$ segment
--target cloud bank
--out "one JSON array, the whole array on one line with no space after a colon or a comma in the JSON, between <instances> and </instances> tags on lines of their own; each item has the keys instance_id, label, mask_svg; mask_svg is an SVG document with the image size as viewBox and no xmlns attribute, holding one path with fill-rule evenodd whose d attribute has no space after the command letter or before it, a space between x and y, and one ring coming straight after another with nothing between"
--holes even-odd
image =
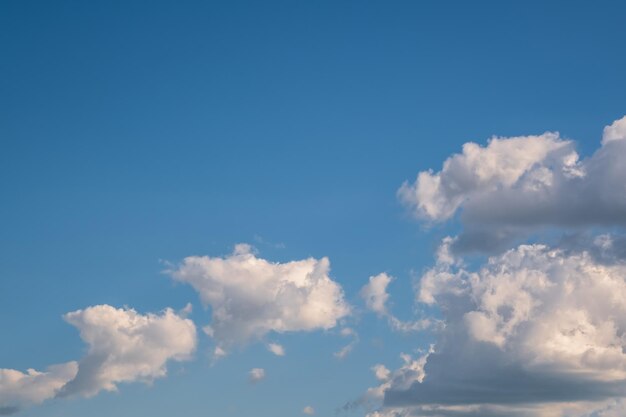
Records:
<instances>
[{"instance_id":1,"label":"cloud bank","mask_svg":"<svg viewBox=\"0 0 626 417\"><path fill-rule=\"evenodd\" d=\"M572 142L553 132L538 136L492 139L485 148L471 143L464 146L463 153L448 158L440 172L421 172L414 184L404 184L398 193L418 217L429 222L444 222L459 213L463 230L460 236L445 238L438 251L436 264L422 275L416 296L419 303L438 308L445 324L433 349L426 355L412 378L395 379L393 375L402 375L408 361L394 372L379 364L374 369L380 384L368 391L369 398L381 397L384 406L369 417L449 416L468 417L604 417L624 415L626 392L626 262L624 237L615 230L626 223L626 117L605 128L600 148L588 159L580 160ZM556 244L516 244L508 250L502 250L513 241L544 229L549 231L574 229L577 233L563 236ZM465 250L495 250L500 251L480 265L468 267L460 256ZM385 313L385 283L371 288L371 309ZM593 236L593 226L607 226L611 232Z\"/></svg>"},{"instance_id":2,"label":"cloud bank","mask_svg":"<svg viewBox=\"0 0 626 417\"><path fill-rule=\"evenodd\" d=\"M377 388L384 389L384 404L394 412L403 412L407 415L471 416L475 415L582 416L606 402L626 395L626 271L626 264L619 260L612 263L599 263L586 251L572 253L542 245L522 245L490 260L476 272L442 261L425 274L419 294L420 300L439 305L445 318L446 326L434 351L425 358L423 381L416 380L408 387L406 383L388 382ZM571 403L593 403L583 411L570 410L570 414L564 413Z\"/></svg>"},{"instance_id":3,"label":"cloud bank","mask_svg":"<svg viewBox=\"0 0 626 417\"><path fill-rule=\"evenodd\" d=\"M350 314L350 307L345 301L341 286L329 277L330 263L327 258L317 259L312 258L284 263L273 263L256 256L249 245L241 244L236 246L232 254L222 258L188 256L177 269L169 271L175 280L190 284L198 293L203 303L212 308L212 322L205 330L217 343L216 352L223 354L232 347L260 339L271 332L309 331L334 328L340 319Z\"/></svg>"}]
</instances>

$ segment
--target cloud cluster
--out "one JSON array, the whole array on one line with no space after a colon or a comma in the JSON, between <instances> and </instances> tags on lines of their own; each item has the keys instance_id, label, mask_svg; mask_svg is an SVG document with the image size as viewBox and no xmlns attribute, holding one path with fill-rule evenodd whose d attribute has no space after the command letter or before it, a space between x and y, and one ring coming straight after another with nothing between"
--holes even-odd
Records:
<instances>
[{"instance_id":1,"label":"cloud cluster","mask_svg":"<svg viewBox=\"0 0 626 417\"><path fill-rule=\"evenodd\" d=\"M233 346L260 339L271 332L311 331L336 327L338 320L350 314L350 307L345 301L341 286L329 277L330 264L328 258L316 259L312 258L284 263L273 263L257 257L249 245L239 244L231 255L223 258L218 257L198 256L187 257L176 269L169 271L175 280L190 284L198 293L203 303L212 308L212 322L205 330L217 343L216 352L224 354Z\"/></svg>"},{"instance_id":2,"label":"cloud cluster","mask_svg":"<svg viewBox=\"0 0 626 417\"><path fill-rule=\"evenodd\" d=\"M471 143L465 145L462 153L448 158L440 172L421 172L414 184L405 183L398 194L412 208L416 216L429 222L444 222L459 213L463 232L458 236L445 238L437 253L437 264L423 274L415 298L421 303L438 308L445 323L434 349L424 356L421 379L395 381L392 376L405 368L392 371L381 365L374 368L381 385L368 390L371 397L382 396L384 406L368 417L436 416L441 417L605 417L623 415L626 393L626 239L615 230L626 223L626 116L605 128L600 148L589 158L580 160L572 142L555 133L515 138L494 138L484 147ZM516 244L508 250L513 241L544 229L551 231L573 228L576 233L564 236L554 244ZM386 315L384 288L389 282L382 280L370 288L370 308ZM494 251L498 251L481 266L469 267L458 256L467 250ZM593 236L593 225L610 227L610 233Z\"/></svg>"},{"instance_id":3,"label":"cloud cluster","mask_svg":"<svg viewBox=\"0 0 626 417\"><path fill-rule=\"evenodd\" d=\"M462 153L447 158L440 172L421 171L414 183L405 183L398 191L399 196L418 218L431 222L441 222L449 219L461 210L461 221L465 229L454 246L457 251L489 251L500 249L514 238L525 235L530 231L541 226L562 227L576 227L594 225L626 225L626 164L622 163L626 156L626 116L604 129L601 147L590 157L581 161L572 141L561 138L557 133L509 138L492 138L485 147L472 143L465 143Z\"/></svg>"},{"instance_id":4,"label":"cloud cluster","mask_svg":"<svg viewBox=\"0 0 626 417\"><path fill-rule=\"evenodd\" d=\"M421 301L438 305L444 315L446 325L434 352L428 355L423 369L426 375L422 381L413 382L410 386L392 382L379 388L384 388L384 404L393 412L419 416L434 415L446 416L503 415L537 416L585 416L592 411L605 406L605 413L612 412L607 403L626 394L626 264L618 259L600 262L588 251L572 252L540 245L521 245L489 260L484 266L474 271L442 259L425 274L419 293ZM592 247L592 251L602 251L603 247Z\"/></svg>"}]
</instances>

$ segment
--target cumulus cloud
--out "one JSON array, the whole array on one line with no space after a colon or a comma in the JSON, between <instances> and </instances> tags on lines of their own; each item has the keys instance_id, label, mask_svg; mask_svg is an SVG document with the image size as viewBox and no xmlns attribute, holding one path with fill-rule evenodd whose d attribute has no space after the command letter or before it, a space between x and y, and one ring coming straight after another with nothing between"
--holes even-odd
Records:
<instances>
[{"instance_id":1,"label":"cumulus cloud","mask_svg":"<svg viewBox=\"0 0 626 417\"><path fill-rule=\"evenodd\" d=\"M588 250L568 250L540 245L521 245L489 260L477 270L466 269L461 263L446 256L440 256L437 264L424 275L417 297L423 302L439 306L446 322L434 350L424 357L422 380L395 382L391 376L394 372L380 366L374 369L382 384L368 392L384 396L384 407L378 416L573 416L608 416L618 414L626 391L626 263L618 258L599 258L592 253L607 250L606 237L594 240Z\"/></svg>"},{"instance_id":2,"label":"cumulus cloud","mask_svg":"<svg viewBox=\"0 0 626 417\"><path fill-rule=\"evenodd\" d=\"M250 370L248 377L250 383L255 384L259 382L264 379L265 379L266 375L266 373L264 369L260 368L254 368Z\"/></svg>"},{"instance_id":3,"label":"cumulus cloud","mask_svg":"<svg viewBox=\"0 0 626 417\"><path fill-rule=\"evenodd\" d=\"M78 329L81 337L89 346L87 354L79 362L77 375L62 388L60 395L66 396L71 395L94 396L101 390L115 391L119 383L138 381L149 382L166 375L166 363L171 360L178 361L188 360L196 348L196 328L192 321L177 315L172 309L166 309L160 314L140 314L132 309L120 309L107 305L99 305L65 314L64 319Z\"/></svg>"},{"instance_id":4,"label":"cumulus cloud","mask_svg":"<svg viewBox=\"0 0 626 417\"><path fill-rule=\"evenodd\" d=\"M447 159L439 172L421 171L414 183L404 183L398 192L400 198L418 218L431 222L441 222L449 219L461 210L461 221L465 229L454 245L457 251L490 251L501 249L515 237L526 235L530 230L544 226L571 227L590 225L626 225L626 164L622 163L626 155L626 116L605 128L600 148L589 158L581 160L572 141L560 137L558 133L546 133L542 135L505 138L492 138L485 147L474 143L466 143L461 154L454 155Z\"/></svg>"},{"instance_id":5,"label":"cumulus cloud","mask_svg":"<svg viewBox=\"0 0 626 417\"><path fill-rule=\"evenodd\" d=\"M305 414L310 415L314 415L315 413L315 411L313 407L311 406L305 406L302 412Z\"/></svg>"},{"instance_id":6,"label":"cumulus cloud","mask_svg":"<svg viewBox=\"0 0 626 417\"><path fill-rule=\"evenodd\" d=\"M402 321L389 312L387 304L390 296L387 291L388 285L395 279L384 272L375 276L370 277L368 283L361 289L359 294L363 299L368 309L387 319L390 326L393 330L404 332L410 332L423 330L427 328L432 324L432 320L424 319L413 321Z\"/></svg>"},{"instance_id":7,"label":"cumulus cloud","mask_svg":"<svg viewBox=\"0 0 626 417\"><path fill-rule=\"evenodd\" d=\"M0 369L0 415L8 415L18 411L20 408L31 405L39 404L48 399L55 397L59 391L65 384L76 376L78 369L78 365L75 361L62 364L51 366L42 372L33 369L29 369L25 372L21 372L13 369Z\"/></svg>"},{"instance_id":8,"label":"cumulus cloud","mask_svg":"<svg viewBox=\"0 0 626 417\"><path fill-rule=\"evenodd\" d=\"M327 258L316 259L311 258L283 263L273 263L256 256L249 245L239 244L230 256L222 257L194 256L186 258L176 269L169 271L175 280L190 284L198 293L203 303L212 309L212 319L208 333L215 339L220 350L226 352L234 345L239 345L260 339L271 332L309 331L334 328L339 320L350 313L350 307L345 301L341 286L329 277L330 263Z\"/></svg>"}]
</instances>

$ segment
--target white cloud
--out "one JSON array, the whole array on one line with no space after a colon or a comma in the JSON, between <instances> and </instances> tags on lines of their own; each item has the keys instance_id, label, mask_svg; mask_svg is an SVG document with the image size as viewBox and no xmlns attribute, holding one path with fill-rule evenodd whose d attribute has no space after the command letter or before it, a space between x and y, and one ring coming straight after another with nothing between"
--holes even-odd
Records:
<instances>
[{"instance_id":1,"label":"white cloud","mask_svg":"<svg viewBox=\"0 0 626 417\"><path fill-rule=\"evenodd\" d=\"M470 142L463 145L463 153L455 155L446 160L440 172L424 171L419 173L415 184L405 183L399 191L400 197L415 209L415 214L423 218L436 221L447 220L470 198L480 194L514 186L525 174L546 161L563 165L568 162L568 166L575 166L576 160L572 142L561 139L557 133L546 133L539 136L527 136L508 138L492 138L486 147ZM537 175L540 181L541 176Z\"/></svg>"},{"instance_id":2,"label":"white cloud","mask_svg":"<svg viewBox=\"0 0 626 417\"><path fill-rule=\"evenodd\" d=\"M275 343L270 343L267 345L267 349L272 353L277 356L283 356L285 355L285 351L283 346L279 344Z\"/></svg>"},{"instance_id":3,"label":"white cloud","mask_svg":"<svg viewBox=\"0 0 626 417\"><path fill-rule=\"evenodd\" d=\"M419 294L422 299L432 297L445 305L447 296L453 295L471 302L471 308L463 314L463 324L474 340L490 343L503 350L511 349L530 366L580 372L605 380L626 379L626 285L626 265L620 262L612 264L599 263L589 252L571 253L541 245L522 245L497 257L490 258L487 264L476 273L459 268L454 273L459 283L448 280L453 268L442 263L426 274L429 279L441 279L446 285L441 285L433 292L432 285L428 280L428 297Z\"/></svg>"},{"instance_id":4,"label":"white cloud","mask_svg":"<svg viewBox=\"0 0 626 417\"><path fill-rule=\"evenodd\" d=\"M17 370L9 369L0 369L0 414L9 414L17 411L22 407L41 403L46 400L55 397L59 391L64 385L75 377L78 370L78 365L75 361L62 364L51 366L44 372L40 372L33 369L29 369L24 373Z\"/></svg>"},{"instance_id":5,"label":"white cloud","mask_svg":"<svg viewBox=\"0 0 626 417\"><path fill-rule=\"evenodd\" d=\"M368 283L361 289L360 294L364 300L368 309L380 315L385 315L388 313L386 304L389 298L389 294L387 292L387 287L391 282L393 278L385 273L382 273L375 276L371 276Z\"/></svg>"},{"instance_id":6,"label":"white cloud","mask_svg":"<svg viewBox=\"0 0 626 417\"><path fill-rule=\"evenodd\" d=\"M626 263L618 259L593 255L597 251L611 250L605 235L585 250L574 251L538 245L523 245L491 258L478 270L465 269L460 263L444 256L423 278L418 298L441 308L446 324L433 351L424 357L421 378L394 380L394 374L402 371L405 366L391 372L381 364L374 368L377 377L383 383L367 392L370 397L385 398L380 416L505 416L536 417L569 416L573 417L618 415L626 390Z\"/></svg>"},{"instance_id":7,"label":"white cloud","mask_svg":"<svg viewBox=\"0 0 626 417\"><path fill-rule=\"evenodd\" d=\"M391 371L381 364L376 365L371 368L375 375L377 380L384 381L389 380L391 373Z\"/></svg>"},{"instance_id":8,"label":"white cloud","mask_svg":"<svg viewBox=\"0 0 626 417\"><path fill-rule=\"evenodd\" d=\"M339 320L350 313L350 306L345 302L341 286L329 277L330 264L328 258L316 259L312 258L284 263L275 263L256 257L250 245L238 244L232 255L222 258L192 256L185 259L177 269L169 271L175 280L189 284L198 292L203 303L212 309L211 333L221 350L226 351L232 346L260 339L271 332L309 331L334 328Z\"/></svg>"},{"instance_id":9,"label":"white cloud","mask_svg":"<svg viewBox=\"0 0 626 417\"><path fill-rule=\"evenodd\" d=\"M433 222L445 221L461 210L461 220L466 229L455 244L458 250L493 250L517 236L524 235L534 228L545 226L574 227L584 225L626 225L626 164L622 163L626 155L626 116L605 128L601 147L588 159L580 161L572 141L563 139L557 133L509 138L494 138L484 147L474 143L465 143L462 153L447 158L440 172L421 171L413 184L406 183L397 191L401 200L410 207L418 218Z\"/></svg>"},{"instance_id":10,"label":"white cloud","mask_svg":"<svg viewBox=\"0 0 626 417\"><path fill-rule=\"evenodd\" d=\"M315 413L315 411L313 407L311 406L305 406L302 412L305 414L310 415L314 415Z\"/></svg>"},{"instance_id":11,"label":"white cloud","mask_svg":"<svg viewBox=\"0 0 626 417\"><path fill-rule=\"evenodd\" d=\"M387 304L389 297L387 290L388 285L395 279L384 272L375 276L370 277L368 283L361 289L359 294L364 300L367 308L382 317L386 317L390 326L393 330L404 332L411 332L424 330L432 324L432 320L424 319L413 321L402 321L389 312Z\"/></svg>"},{"instance_id":12,"label":"white cloud","mask_svg":"<svg viewBox=\"0 0 626 417\"><path fill-rule=\"evenodd\" d=\"M99 305L68 313L64 316L65 320L79 330L81 338L89 345L87 355L81 359L76 377L63 388L62 395L71 395L94 396L101 390L115 391L119 383L136 381L149 382L166 375L166 364L169 360L180 361L189 359L196 346L196 328L192 321L177 315L172 309L166 309L160 314L140 314L132 309L118 309L108 305Z\"/></svg>"},{"instance_id":13,"label":"white cloud","mask_svg":"<svg viewBox=\"0 0 626 417\"><path fill-rule=\"evenodd\" d=\"M249 382L255 384L259 382L264 379L265 379L266 375L266 373L264 369L260 368L254 368L250 370L249 375Z\"/></svg>"},{"instance_id":14,"label":"white cloud","mask_svg":"<svg viewBox=\"0 0 626 417\"><path fill-rule=\"evenodd\" d=\"M602 142L603 145L611 141L622 140L626 140L626 116L616 121L613 124L604 128Z\"/></svg>"}]
</instances>

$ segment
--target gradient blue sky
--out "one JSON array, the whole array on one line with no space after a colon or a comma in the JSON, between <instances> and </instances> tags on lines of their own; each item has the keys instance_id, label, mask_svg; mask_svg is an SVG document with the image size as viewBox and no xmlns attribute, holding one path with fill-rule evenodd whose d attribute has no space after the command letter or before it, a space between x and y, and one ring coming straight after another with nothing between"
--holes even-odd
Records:
<instances>
[{"instance_id":1,"label":"gradient blue sky","mask_svg":"<svg viewBox=\"0 0 626 417\"><path fill-rule=\"evenodd\" d=\"M163 272L167 261L175 263L190 255L224 256L240 241L253 244L262 258L277 261L329 256L332 278L343 287L347 299L359 312L349 323L359 332L360 342L350 356L339 362L331 354L347 342L334 331L272 335L288 350L285 357L271 356L261 344L250 344L211 366L209 338L201 334L194 361L170 365L168 376L151 385L124 384L118 393L103 393L91 399L56 400L22 411L23 416L277 416L299 416L304 405L314 405L318 415L328 416L376 383L369 368L376 363L399 366L398 353L426 347L433 337L422 334L399 335L365 309L357 294L370 276L385 271L398 278L390 286L394 313L405 319L414 318L412 280L433 263L433 253L440 239L459 225L423 228L397 200L396 191L405 180L413 181L420 170L437 169L468 140L484 144L491 135L512 136L559 131L563 137L576 139L579 152L588 157L598 146L603 127L626 113L625 3L617 1L339 2L335 1L225 2L110 1L106 2L4 0L0 5L0 358L0 368L37 369L79 358L86 349L76 330L61 318L64 313L97 304L130 306L143 313L194 304L192 318L199 327L211 321L191 287L175 283ZM247 372L254 367L266 368L267 379L256 385L247 384Z\"/></svg>"}]
</instances>

